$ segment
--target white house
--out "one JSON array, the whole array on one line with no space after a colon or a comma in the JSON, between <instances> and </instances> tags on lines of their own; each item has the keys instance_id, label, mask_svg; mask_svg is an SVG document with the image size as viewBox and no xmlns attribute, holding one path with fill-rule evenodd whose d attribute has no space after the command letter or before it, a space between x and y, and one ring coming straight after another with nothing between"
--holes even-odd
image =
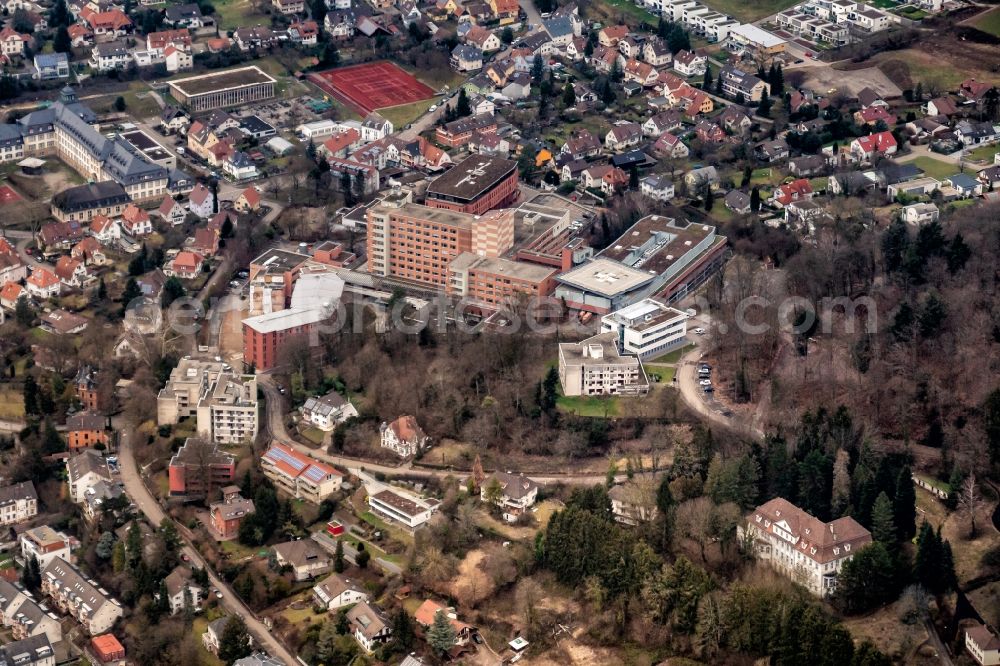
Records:
<instances>
[{"instance_id":1,"label":"white house","mask_svg":"<svg viewBox=\"0 0 1000 666\"><path fill-rule=\"evenodd\" d=\"M383 423L381 427L381 446L391 450L401 457L413 456L424 449L429 445L429 438L412 415L405 415L398 418L389 424Z\"/></svg>"},{"instance_id":2,"label":"white house","mask_svg":"<svg viewBox=\"0 0 1000 666\"><path fill-rule=\"evenodd\" d=\"M906 206L901 211L901 216L904 222L913 225L920 225L934 221L939 220L939 211L936 205L932 203L918 203Z\"/></svg>"},{"instance_id":3,"label":"white house","mask_svg":"<svg viewBox=\"0 0 1000 666\"><path fill-rule=\"evenodd\" d=\"M320 545L311 539L299 539L299 540L280 543L271 547L278 565L282 567L287 566L291 568L296 581L312 580L331 571L333 564L332 559Z\"/></svg>"},{"instance_id":4,"label":"white house","mask_svg":"<svg viewBox=\"0 0 1000 666\"><path fill-rule=\"evenodd\" d=\"M25 531L20 537L21 551L26 563L33 557L37 560L41 569L45 568L54 558L59 557L67 561L71 561L70 540L65 534L58 532L47 526L42 526Z\"/></svg>"},{"instance_id":5,"label":"white house","mask_svg":"<svg viewBox=\"0 0 1000 666\"><path fill-rule=\"evenodd\" d=\"M192 610L198 610L204 598L204 590L192 580L192 571L185 567L176 567L164 580L171 614L173 615L184 610L186 604L190 604Z\"/></svg>"},{"instance_id":6,"label":"white house","mask_svg":"<svg viewBox=\"0 0 1000 666\"><path fill-rule=\"evenodd\" d=\"M392 633L391 626L384 616L366 602L361 602L354 606L347 614L347 618L352 634L365 651L369 653L373 652L376 647L389 641Z\"/></svg>"},{"instance_id":7,"label":"white house","mask_svg":"<svg viewBox=\"0 0 1000 666\"><path fill-rule=\"evenodd\" d=\"M0 490L0 525L10 525L28 520L38 514L37 495L32 481L25 481L14 484L8 484Z\"/></svg>"},{"instance_id":8,"label":"white house","mask_svg":"<svg viewBox=\"0 0 1000 666\"><path fill-rule=\"evenodd\" d=\"M967 650L976 662L982 666L1000 666L1000 640L987 626L978 623L965 629L965 645Z\"/></svg>"},{"instance_id":9,"label":"white house","mask_svg":"<svg viewBox=\"0 0 1000 666\"><path fill-rule=\"evenodd\" d=\"M369 595L353 582L335 573L313 587L313 598L318 606L331 611L355 604L369 601Z\"/></svg>"},{"instance_id":10,"label":"white house","mask_svg":"<svg viewBox=\"0 0 1000 666\"><path fill-rule=\"evenodd\" d=\"M183 205L172 197L168 195L164 199L157 211L159 215L164 221L173 226L181 225L186 218L187 212Z\"/></svg>"},{"instance_id":11,"label":"white house","mask_svg":"<svg viewBox=\"0 0 1000 666\"><path fill-rule=\"evenodd\" d=\"M366 143L380 140L390 135L394 130L393 124L388 120L377 113L373 111L362 121L360 131L362 141Z\"/></svg>"},{"instance_id":12,"label":"white house","mask_svg":"<svg viewBox=\"0 0 1000 666\"><path fill-rule=\"evenodd\" d=\"M675 191L673 183L665 176L661 174L652 174L643 178L640 182L640 190L641 194L657 201L668 201L674 197Z\"/></svg>"},{"instance_id":13,"label":"white house","mask_svg":"<svg viewBox=\"0 0 1000 666\"><path fill-rule=\"evenodd\" d=\"M214 195L204 184L198 183L189 196L189 211L202 218L206 218L211 217L214 213Z\"/></svg>"},{"instance_id":14,"label":"white house","mask_svg":"<svg viewBox=\"0 0 1000 666\"><path fill-rule=\"evenodd\" d=\"M308 398L301 408L303 419L321 430L330 431L334 429L336 425L352 417L358 416L358 412L351 402L335 391L331 392L323 396L316 396Z\"/></svg>"},{"instance_id":15,"label":"white house","mask_svg":"<svg viewBox=\"0 0 1000 666\"><path fill-rule=\"evenodd\" d=\"M814 517L782 498L775 498L754 510L748 518L744 532L753 542L757 556L784 575L801 584L816 596L827 596L836 590L838 575L843 565L872 540L870 532L851 517L845 517L826 523Z\"/></svg>"},{"instance_id":16,"label":"white house","mask_svg":"<svg viewBox=\"0 0 1000 666\"><path fill-rule=\"evenodd\" d=\"M537 500L538 484L522 474L518 475L498 471L487 477L481 485L480 494L481 501L495 504L500 508L505 519L511 522L533 506Z\"/></svg>"}]
</instances>

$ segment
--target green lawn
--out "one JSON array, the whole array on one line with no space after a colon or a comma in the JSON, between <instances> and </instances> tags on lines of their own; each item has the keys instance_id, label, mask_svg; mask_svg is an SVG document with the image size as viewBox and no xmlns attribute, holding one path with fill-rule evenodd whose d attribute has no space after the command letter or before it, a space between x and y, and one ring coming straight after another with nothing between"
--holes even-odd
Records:
<instances>
[{"instance_id":1,"label":"green lawn","mask_svg":"<svg viewBox=\"0 0 1000 666\"><path fill-rule=\"evenodd\" d=\"M137 117L142 118L159 117L161 109L153 96L149 92L148 86L140 81L134 81L129 84L129 90L122 95L126 102L128 112Z\"/></svg>"},{"instance_id":2,"label":"green lawn","mask_svg":"<svg viewBox=\"0 0 1000 666\"><path fill-rule=\"evenodd\" d=\"M674 366L664 365L646 364L645 368L647 373L650 377L650 381L652 381L652 375L659 375L661 384L670 384L673 380L676 373L676 369Z\"/></svg>"},{"instance_id":3,"label":"green lawn","mask_svg":"<svg viewBox=\"0 0 1000 666\"><path fill-rule=\"evenodd\" d=\"M992 163L995 154L1000 150L1000 146L995 145L986 145L980 146L973 150L965 153L967 159L973 161L984 161Z\"/></svg>"},{"instance_id":4,"label":"green lawn","mask_svg":"<svg viewBox=\"0 0 1000 666\"><path fill-rule=\"evenodd\" d=\"M753 22L784 10L797 4L796 0L749 0L707 0L704 4L711 9L721 13L727 14L742 22Z\"/></svg>"},{"instance_id":5,"label":"green lawn","mask_svg":"<svg viewBox=\"0 0 1000 666\"><path fill-rule=\"evenodd\" d=\"M658 17L647 10L637 5L630 0L603 0L603 4L615 10L611 13L620 12L629 16L639 22L644 22L649 25L654 26L658 24Z\"/></svg>"},{"instance_id":6,"label":"green lawn","mask_svg":"<svg viewBox=\"0 0 1000 666\"><path fill-rule=\"evenodd\" d=\"M325 433L318 428L312 427L301 429L300 434L311 443L316 445L320 445L324 442Z\"/></svg>"},{"instance_id":7,"label":"green lawn","mask_svg":"<svg viewBox=\"0 0 1000 666\"><path fill-rule=\"evenodd\" d=\"M437 97L408 104L380 109L377 112L392 123L396 131L402 130L406 125L411 123L427 112L430 106L436 103Z\"/></svg>"},{"instance_id":8,"label":"green lawn","mask_svg":"<svg viewBox=\"0 0 1000 666\"><path fill-rule=\"evenodd\" d=\"M957 165L930 157L926 156L921 156L914 159L912 163L925 172L925 175L939 180L955 174L959 171Z\"/></svg>"},{"instance_id":9,"label":"green lawn","mask_svg":"<svg viewBox=\"0 0 1000 666\"><path fill-rule=\"evenodd\" d=\"M685 354L696 346L692 344L688 344L671 351L661 356L651 360L649 363L656 364L676 364L681 358Z\"/></svg>"},{"instance_id":10,"label":"green lawn","mask_svg":"<svg viewBox=\"0 0 1000 666\"><path fill-rule=\"evenodd\" d=\"M0 420L15 421L21 421L24 417L24 408L23 397L19 392L8 390L4 390L0 392Z\"/></svg>"},{"instance_id":11,"label":"green lawn","mask_svg":"<svg viewBox=\"0 0 1000 666\"><path fill-rule=\"evenodd\" d=\"M899 3L894 0L872 0L868 3L873 6L880 9L890 9L894 7L898 6Z\"/></svg>"},{"instance_id":12,"label":"green lawn","mask_svg":"<svg viewBox=\"0 0 1000 666\"><path fill-rule=\"evenodd\" d=\"M560 395L557 399L557 406L561 411L585 417L612 417L621 415L620 399L616 397L576 396L571 397Z\"/></svg>"},{"instance_id":13,"label":"green lawn","mask_svg":"<svg viewBox=\"0 0 1000 666\"><path fill-rule=\"evenodd\" d=\"M911 20L917 21L926 17L929 13L922 9L909 5L891 10L894 13Z\"/></svg>"},{"instance_id":14,"label":"green lawn","mask_svg":"<svg viewBox=\"0 0 1000 666\"><path fill-rule=\"evenodd\" d=\"M1000 7L996 7L978 16L972 23L977 29L995 36L1000 37Z\"/></svg>"},{"instance_id":15,"label":"green lawn","mask_svg":"<svg viewBox=\"0 0 1000 666\"><path fill-rule=\"evenodd\" d=\"M378 529L385 530L388 526L385 522L370 511L367 511L358 516L363 520Z\"/></svg>"},{"instance_id":16,"label":"green lawn","mask_svg":"<svg viewBox=\"0 0 1000 666\"><path fill-rule=\"evenodd\" d=\"M254 10L253 3L248 0L218 0L213 3L215 11L219 18L219 26L221 31L233 30L240 27L251 27L258 24L265 25L270 25L269 17Z\"/></svg>"},{"instance_id":17,"label":"green lawn","mask_svg":"<svg viewBox=\"0 0 1000 666\"><path fill-rule=\"evenodd\" d=\"M221 542L220 547L223 552L228 554L231 559L238 560L255 556L257 553L256 549L245 546L236 541L225 541Z\"/></svg>"}]
</instances>

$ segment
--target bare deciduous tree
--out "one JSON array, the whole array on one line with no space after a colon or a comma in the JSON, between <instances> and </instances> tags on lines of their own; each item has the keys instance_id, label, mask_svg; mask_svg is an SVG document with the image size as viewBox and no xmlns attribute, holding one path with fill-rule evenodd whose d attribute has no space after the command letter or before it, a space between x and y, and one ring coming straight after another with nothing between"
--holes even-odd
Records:
<instances>
[{"instance_id":1,"label":"bare deciduous tree","mask_svg":"<svg viewBox=\"0 0 1000 666\"><path fill-rule=\"evenodd\" d=\"M976 519L977 513L982 507L983 501L978 491L975 473L970 473L962 483L958 499L959 505L962 511L968 515L970 523L970 528L969 539L975 539L978 534Z\"/></svg>"}]
</instances>

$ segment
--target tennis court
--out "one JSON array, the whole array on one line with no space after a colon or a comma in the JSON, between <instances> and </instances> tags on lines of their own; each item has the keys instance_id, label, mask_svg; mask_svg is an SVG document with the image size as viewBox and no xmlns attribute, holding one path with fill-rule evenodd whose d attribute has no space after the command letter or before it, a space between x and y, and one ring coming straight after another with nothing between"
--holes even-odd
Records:
<instances>
[{"instance_id":1,"label":"tennis court","mask_svg":"<svg viewBox=\"0 0 1000 666\"><path fill-rule=\"evenodd\" d=\"M434 97L435 91L393 63L386 61L349 66L310 74L309 79L321 89L364 115L377 109L413 103Z\"/></svg>"}]
</instances>

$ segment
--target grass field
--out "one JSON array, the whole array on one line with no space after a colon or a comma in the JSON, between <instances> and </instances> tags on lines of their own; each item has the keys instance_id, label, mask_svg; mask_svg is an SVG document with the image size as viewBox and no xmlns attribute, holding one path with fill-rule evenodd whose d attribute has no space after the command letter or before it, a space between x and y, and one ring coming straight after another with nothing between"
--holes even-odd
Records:
<instances>
[{"instance_id":1,"label":"grass field","mask_svg":"<svg viewBox=\"0 0 1000 666\"><path fill-rule=\"evenodd\" d=\"M616 397L574 396L558 396L557 405L561 411L585 417L612 417L621 415L621 408L620 399Z\"/></svg>"},{"instance_id":2,"label":"grass field","mask_svg":"<svg viewBox=\"0 0 1000 666\"><path fill-rule=\"evenodd\" d=\"M414 121L427 112L430 106L438 102L437 97L408 104L380 109L378 113L388 120L393 123L394 128L398 131Z\"/></svg>"},{"instance_id":3,"label":"grass field","mask_svg":"<svg viewBox=\"0 0 1000 666\"><path fill-rule=\"evenodd\" d=\"M674 364L678 362L682 356L695 347L693 344L688 344L673 350L663 355L651 360L650 363L655 364Z\"/></svg>"},{"instance_id":4,"label":"grass field","mask_svg":"<svg viewBox=\"0 0 1000 666\"><path fill-rule=\"evenodd\" d=\"M899 3L894 0L871 0L870 4L875 7L881 9L890 9L894 7L898 6Z\"/></svg>"},{"instance_id":5,"label":"grass field","mask_svg":"<svg viewBox=\"0 0 1000 666\"><path fill-rule=\"evenodd\" d=\"M1000 146L993 144L995 145L983 145L965 153L966 159L974 161L985 161L992 163L995 155L1000 151Z\"/></svg>"},{"instance_id":6,"label":"grass field","mask_svg":"<svg viewBox=\"0 0 1000 666\"><path fill-rule=\"evenodd\" d=\"M882 53L875 61L880 70L902 89L922 81L926 90L931 83L943 90L955 90L965 78L967 74L949 65L948 61L918 49L905 49L905 50ZM903 79L908 76L909 82Z\"/></svg>"},{"instance_id":7,"label":"grass field","mask_svg":"<svg viewBox=\"0 0 1000 666\"><path fill-rule=\"evenodd\" d=\"M638 22L644 22L653 26L657 25L659 18L644 8L640 7L630 0L603 0L603 4L607 6L610 14L615 17L618 13L623 13Z\"/></svg>"},{"instance_id":8,"label":"grass field","mask_svg":"<svg viewBox=\"0 0 1000 666\"><path fill-rule=\"evenodd\" d=\"M972 23L977 29L1000 38L1000 7L996 7L979 15Z\"/></svg>"},{"instance_id":9,"label":"grass field","mask_svg":"<svg viewBox=\"0 0 1000 666\"><path fill-rule=\"evenodd\" d=\"M315 445L319 445L323 443L325 435L323 431L318 428L312 427L301 429L300 434L311 443Z\"/></svg>"},{"instance_id":10,"label":"grass field","mask_svg":"<svg viewBox=\"0 0 1000 666\"><path fill-rule=\"evenodd\" d=\"M707 0L704 4L711 9L729 15L742 22L753 22L784 10L798 3L794 0L752 0L748 2L744 0Z\"/></svg>"},{"instance_id":11,"label":"grass field","mask_svg":"<svg viewBox=\"0 0 1000 666\"><path fill-rule=\"evenodd\" d=\"M926 156L921 156L913 159L913 164L924 171L925 175L939 180L958 173L958 168L956 165Z\"/></svg>"},{"instance_id":12,"label":"grass field","mask_svg":"<svg viewBox=\"0 0 1000 666\"><path fill-rule=\"evenodd\" d=\"M250 27L258 24L269 25L271 20L266 15L256 12L252 3L248 0L218 0L213 4L219 19L219 26L221 31L231 30L241 27Z\"/></svg>"},{"instance_id":13,"label":"grass field","mask_svg":"<svg viewBox=\"0 0 1000 666\"><path fill-rule=\"evenodd\" d=\"M24 417L24 412L23 397L20 392L9 390L4 390L0 392L0 420L15 421L21 421Z\"/></svg>"},{"instance_id":14,"label":"grass field","mask_svg":"<svg viewBox=\"0 0 1000 666\"><path fill-rule=\"evenodd\" d=\"M645 368L646 368L647 375L659 375L661 384L671 384L676 374L676 369L674 366L666 365L646 364Z\"/></svg>"}]
</instances>

